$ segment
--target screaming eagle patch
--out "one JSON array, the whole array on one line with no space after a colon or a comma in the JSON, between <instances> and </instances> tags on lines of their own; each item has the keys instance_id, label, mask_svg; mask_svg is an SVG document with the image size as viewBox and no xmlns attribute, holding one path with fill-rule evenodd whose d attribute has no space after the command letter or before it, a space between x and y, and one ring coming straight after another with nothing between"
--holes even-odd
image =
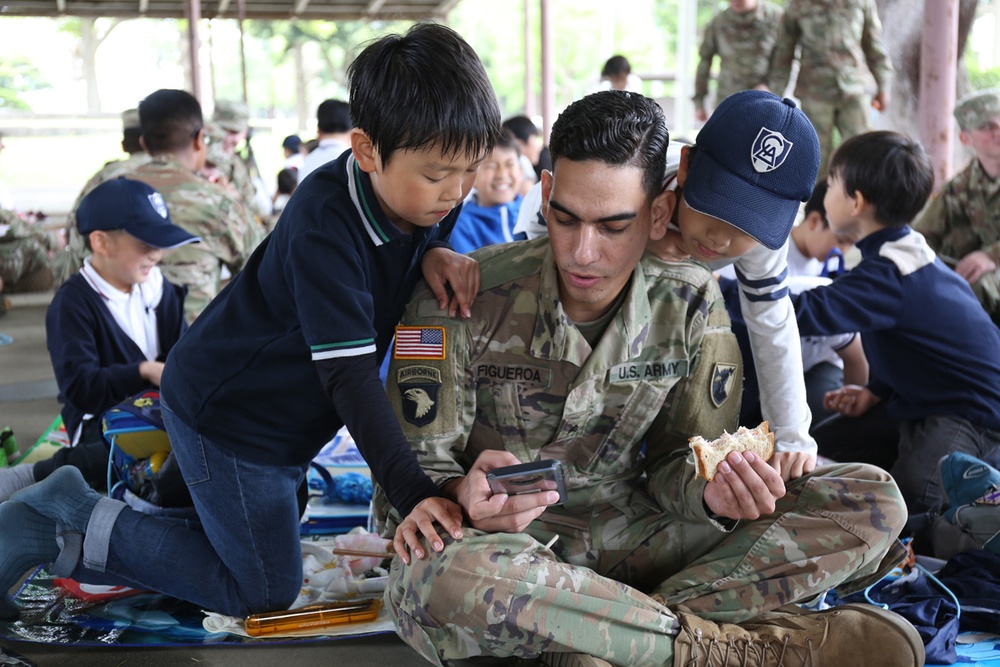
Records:
<instances>
[{"instance_id":1,"label":"screaming eagle patch","mask_svg":"<svg viewBox=\"0 0 1000 667\"><path fill-rule=\"evenodd\" d=\"M737 365L726 363L716 363L714 367L711 381L710 392L711 401L717 408L722 406L731 395L734 385L736 377Z\"/></svg>"},{"instance_id":2,"label":"screaming eagle patch","mask_svg":"<svg viewBox=\"0 0 1000 667\"><path fill-rule=\"evenodd\" d=\"M405 420L415 426L420 427L430 424L437 418L438 412L439 394L441 386L441 375L439 370L428 366L407 366L397 370L397 387L400 393L402 412Z\"/></svg>"}]
</instances>

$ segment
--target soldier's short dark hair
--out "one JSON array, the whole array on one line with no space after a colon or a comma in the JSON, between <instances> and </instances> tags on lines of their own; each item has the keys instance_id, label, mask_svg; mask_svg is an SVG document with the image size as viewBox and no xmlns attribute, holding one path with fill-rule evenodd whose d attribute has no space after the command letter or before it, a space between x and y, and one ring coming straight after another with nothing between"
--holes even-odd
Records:
<instances>
[{"instance_id":1,"label":"soldier's short dark hair","mask_svg":"<svg viewBox=\"0 0 1000 667\"><path fill-rule=\"evenodd\" d=\"M471 157L482 156L493 148L501 132L501 117L495 94L477 54L454 30L434 23L418 23L405 33L386 36L369 44L350 65L350 114L354 127L364 131L378 151L383 165L387 165L395 151L424 148L436 144L444 154L461 153Z\"/></svg>"},{"instance_id":2,"label":"soldier's short dark hair","mask_svg":"<svg viewBox=\"0 0 1000 667\"><path fill-rule=\"evenodd\" d=\"M830 159L829 176L838 178L846 193L860 192L874 208L874 219L890 227L900 227L910 223L923 208L933 190L934 180L933 166L921 144L899 133L890 131L876 131L854 136L843 142Z\"/></svg>"},{"instance_id":3,"label":"soldier's short dark hair","mask_svg":"<svg viewBox=\"0 0 1000 667\"><path fill-rule=\"evenodd\" d=\"M618 90L609 90L591 94L569 105L559 116L553 125L549 144L554 169L562 158L574 161L596 161L612 166L638 166L643 172L643 187L651 200L661 192L669 137L662 108L654 101L640 94Z\"/></svg>"},{"instance_id":4,"label":"soldier's short dark hair","mask_svg":"<svg viewBox=\"0 0 1000 667\"><path fill-rule=\"evenodd\" d=\"M317 123L319 131L327 134L342 133L349 132L352 128L349 103L336 99L327 99L318 106L317 113Z\"/></svg>"},{"instance_id":5,"label":"soldier's short dark hair","mask_svg":"<svg viewBox=\"0 0 1000 667\"><path fill-rule=\"evenodd\" d=\"M152 93L140 102L138 108L143 139L147 151L152 155L176 151L189 146L196 133L204 124L201 107L197 99L187 91L172 89L161 89Z\"/></svg>"}]
</instances>

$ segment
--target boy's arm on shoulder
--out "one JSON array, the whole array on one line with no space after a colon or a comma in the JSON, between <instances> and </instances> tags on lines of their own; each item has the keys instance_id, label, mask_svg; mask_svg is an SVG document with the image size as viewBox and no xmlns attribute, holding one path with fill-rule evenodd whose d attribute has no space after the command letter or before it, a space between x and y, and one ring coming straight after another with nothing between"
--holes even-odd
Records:
<instances>
[{"instance_id":1,"label":"boy's arm on shoulder","mask_svg":"<svg viewBox=\"0 0 1000 667\"><path fill-rule=\"evenodd\" d=\"M762 412L775 436L775 447L778 452L816 452L816 443L808 433L811 417L806 398L799 333L787 286L787 244L783 248L772 250L759 246L739 259L736 264L740 294L740 305L749 335L760 391Z\"/></svg>"}]
</instances>

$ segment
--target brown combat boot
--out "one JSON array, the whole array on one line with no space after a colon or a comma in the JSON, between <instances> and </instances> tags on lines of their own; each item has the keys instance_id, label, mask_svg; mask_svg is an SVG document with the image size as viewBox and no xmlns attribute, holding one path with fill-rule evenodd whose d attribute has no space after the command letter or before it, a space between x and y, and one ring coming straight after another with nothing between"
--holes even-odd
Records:
<instances>
[{"instance_id":1,"label":"brown combat boot","mask_svg":"<svg viewBox=\"0 0 1000 667\"><path fill-rule=\"evenodd\" d=\"M871 605L846 604L821 612L773 611L740 625L714 623L700 618L682 608L676 612L682 628L674 644L674 667L922 667L924 663L924 647L919 635L910 623L896 614Z\"/></svg>"}]
</instances>

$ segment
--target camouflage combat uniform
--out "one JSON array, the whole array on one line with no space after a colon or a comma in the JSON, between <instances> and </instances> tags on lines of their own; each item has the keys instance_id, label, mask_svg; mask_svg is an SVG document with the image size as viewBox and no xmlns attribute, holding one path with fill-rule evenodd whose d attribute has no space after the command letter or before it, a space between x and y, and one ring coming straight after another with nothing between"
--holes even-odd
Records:
<instances>
[{"instance_id":1,"label":"camouflage combat uniform","mask_svg":"<svg viewBox=\"0 0 1000 667\"><path fill-rule=\"evenodd\" d=\"M960 260L973 251L982 250L1000 267L1000 178L992 180L975 157L968 166L942 187L925 209L915 226L926 238L930 247L947 259ZM972 287L977 297L994 320L1000 320L1000 268L982 276Z\"/></svg>"},{"instance_id":2,"label":"camouflage combat uniform","mask_svg":"<svg viewBox=\"0 0 1000 667\"><path fill-rule=\"evenodd\" d=\"M714 16L705 28L703 40L699 51L700 61L696 72L694 101L696 108L705 108L705 98L708 94L710 73L714 57L719 56L719 69L716 98L717 103L738 90L751 89L760 84L767 84L772 51L776 42L778 27L782 14L782 9L766 0L760 0L755 8L747 12L739 13L728 7Z\"/></svg>"},{"instance_id":3,"label":"camouflage combat uniform","mask_svg":"<svg viewBox=\"0 0 1000 667\"><path fill-rule=\"evenodd\" d=\"M740 523L709 515L686 439L696 433L712 438L736 424L741 376L740 355L717 284L708 271L695 263L666 264L646 254L634 273L622 304L593 350L560 307L556 271L546 238L483 249L474 254L482 263L481 288L470 319L456 321L442 312L426 286L418 287L402 321L427 333L432 358L400 358L399 340L389 371L388 395L424 470L439 484L462 475L484 449L507 449L523 462L554 458L564 463L568 499L563 507L549 509L522 534L486 533L465 527L463 540L445 539L445 550L405 567L395 558L385 598L400 636L432 663L474 655L537 657L541 652L571 651L595 655L618 665L670 665L678 622L672 612L646 594L661 594L669 605L684 604L705 617L736 622L874 571L905 520L905 509L889 474L861 464L826 467L792 482L775 515ZM543 545L559 536L550 550Z\"/></svg>"},{"instance_id":4,"label":"camouflage combat uniform","mask_svg":"<svg viewBox=\"0 0 1000 667\"><path fill-rule=\"evenodd\" d=\"M85 248L84 241L76 227L76 212L82 200L89 192L102 183L127 174L149 161L150 157L144 151L131 155L127 158L106 163L101 169L90 178L81 191L72 206L64 230L65 248L53 257L52 267L56 285L60 285L80 270L83 265L83 259L91 253Z\"/></svg>"},{"instance_id":5,"label":"camouflage combat uniform","mask_svg":"<svg viewBox=\"0 0 1000 667\"><path fill-rule=\"evenodd\" d=\"M49 266L48 252L52 246L50 238L39 228L35 228L12 211L0 210L0 275L5 290L11 289L21 280L38 272L43 271Z\"/></svg>"},{"instance_id":6,"label":"camouflage combat uniform","mask_svg":"<svg viewBox=\"0 0 1000 667\"><path fill-rule=\"evenodd\" d=\"M833 144L833 130L835 126L843 139L871 130L867 68L874 78L878 91L889 93L893 69L881 40L881 25L874 0L789 0L781 24L773 55L770 89L780 95L787 86L796 46L800 47L799 61L800 65L795 91L803 110L814 126L820 139L821 161L817 180L825 178Z\"/></svg>"}]
</instances>

